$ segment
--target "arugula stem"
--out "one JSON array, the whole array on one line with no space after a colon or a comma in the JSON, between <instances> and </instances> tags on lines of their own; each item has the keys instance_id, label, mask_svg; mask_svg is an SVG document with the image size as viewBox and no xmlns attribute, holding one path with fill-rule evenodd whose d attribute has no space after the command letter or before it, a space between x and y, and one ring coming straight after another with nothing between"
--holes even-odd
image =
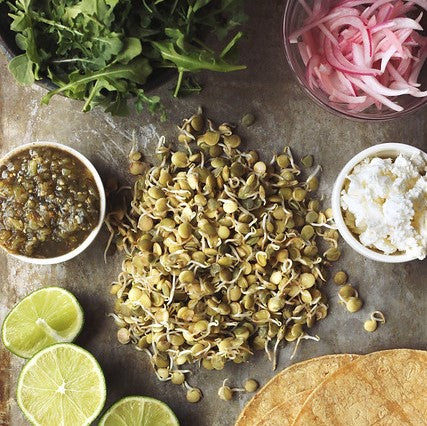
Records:
<instances>
[{"instance_id":1,"label":"arugula stem","mask_svg":"<svg viewBox=\"0 0 427 426\"><path fill-rule=\"evenodd\" d=\"M49 61L53 64L70 63L76 62L87 63L95 64L97 62L88 59L80 58L71 58L69 59L63 59L53 60Z\"/></svg>"},{"instance_id":2,"label":"arugula stem","mask_svg":"<svg viewBox=\"0 0 427 426\"><path fill-rule=\"evenodd\" d=\"M94 97L98 90L100 80L98 79L93 86L87 98L83 108L83 112L86 112L90 110L90 105L92 101L93 97Z\"/></svg>"},{"instance_id":3,"label":"arugula stem","mask_svg":"<svg viewBox=\"0 0 427 426\"><path fill-rule=\"evenodd\" d=\"M143 4L148 11L152 14L153 14L153 10L147 5L146 0L141 1L143 2Z\"/></svg>"},{"instance_id":4,"label":"arugula stem","mask_svg":"<svg viewBox=\"0 0 427 426\"><path fill-rule=\"evenodd\" d=\"M173 96L176 97L177 97L181 86L184 73L184 71L180 69L179 70L178 78L175 90Z\"/></svg>"},{"instance_id":5,"label":"arugula stem","mask_svg":"<svg viewBox=\"0 0 427 426\"><path fill-rule=\"evenodd\" d=\"M54 27L60 29L71 32L73 34L80 36L84 36L84 34L77 30L74 30L62 24L60 24L51 20L46 19L38 15L31 14L31 18L39 22L41 22Z\"/></svg>"},{"instance_id":6,"label":"arugula stem","mask_svg":"<svg viewBox=\"0 0 427 426\"><path fill-rule=\"evenodd\" d=\"M77 81L72 81L56 89L49 92L43 97L42 102L47 101L54 95L65 91L73 88L77 84L87 84L93 81L104 78L109 78L114 79L117 75L117 78L123 78L123 70L119 69L113 70L104 69L92 75L83 76Z\"/></svg>"},{"instance_id":7,"label":"arugula stem","mask_svg":"<svg viewBox=\"0 0 427 426\"><path fill-rule=\"evenodd\" d=\"M238 32L231 40L226 46L220 54L220 58L224 58L236 44L238 40L242 37L243 33L242 32Z\"/></svg>"},{"instance_id":8,"label":"arugula stem","mask_svg":"<svg viewBox=\"0 0 427 426\"><path fill-rule=\"evenodd\" d=\"M66 26L39 16L37 16L31 15L32 18L39 22L41 22L59 29L65 30L70 32L75 35L83 37L85 35L78 30L74 30ZM100 37L93 37L93 40L96 40L107 44L110 42L104 38ZM97 20L91 17L88 18L100 26L102 26L102 24Z\"/></svg>"},{"instance_id":9,"label":"arugula stem","mask_svg":"<svg viewBox=\"0 0 427 426\"><path fill-rule=\"evenodd\" d=\"M171 13L170 11L171 17L175 12L175 10L177 6L179 0L175 0L175 1L171 9Z\"/></svg>"},{"instance_id":10,"label":"arugula stem","mask_svg":"<svg viewBox=\"0 0 427 426\"><path fill-rule=\"evenodd\" d=\"M191 39L201 47L203 48L210 53L214 54L215 52L214 50L210 48L198 38L196 37L194 37Z\"/></svg>"},{"instance_id":11,"label":"arugula stem","mask_svg":"<svg viewBox=\"0 0 427 426\"><path fill-rule=\"evenodd\" d=\"M99 20L92 16L88 15L87 14L87 19L88 19L93 22L97 24L98 26L106 28L105 27L105 25L99 21Z\"/></svg>"},{"instance_id":12,"label":"arugula stem","mask_svg":"<svg viewBox=\"0 0 427 426\"><path fill-rule=\"evenodd\" d=\"M13 11L18 12L21 10L17 8L12 2L8 1L6 3Z\"/></svg>"}]
</instances>

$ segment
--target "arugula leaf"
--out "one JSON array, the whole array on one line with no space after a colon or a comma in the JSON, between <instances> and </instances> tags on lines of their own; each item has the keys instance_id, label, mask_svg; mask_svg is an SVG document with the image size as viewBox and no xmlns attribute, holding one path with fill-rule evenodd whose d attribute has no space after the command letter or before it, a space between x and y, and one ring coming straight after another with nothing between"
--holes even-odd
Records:
<instances>
[{"instance_id":1,"label":"arugula leaf","mask_svg":"<svg viewBox=\"0 0 427 426\"><path fill-rule=\"evenodd\" d=\"M71 98L73 93L78 93L81 87L98 80L105 80L110 83L110 87L112 86L112 82L122 79L141 84L145 83L152 70L147 59L143 58L139 58L126 65L115 64L96 72L90 72L84 75L82 75L75 73L70 74L70 81L67 83L62 85L57 89L51 91L42 97L42 104L48 104L52 96L64 92L66 92ZM117 86L114 87L117 91Z\"/></svg>"},{"instance_id":2,"label":"arugula leaf","mask_svg":"<svg viewBox=\"0 0 427 426\"><path fill-rule=\"evenodd\" d=\"M171 62L176 66L179 74L174 96L178 96L181 86L184 72L198 72L203 70L207 70L219 72L225 72L242 70L247 67L240 65L234 65L227 62L213 53L209 52L205 49L197 48L189 45L185 42L183 34L177 30L171 30L167 32L174 38L174 41L153 42L154 47L159 50L164 60ZM237 39L235 37L230 46L227 51L234 45Z\"/></svg>"},{"instance_id":3,"label":"arugula leaf","mask_svg":"<svg viewBox=\"0 0 427 426\"><path fill-rule=\"evenodd\" d=\"M31 62L26 54L21 54L21 55L14 57L9 63L8 67L10 71L18 83L25 85L29 85L34 83L35 77L33 71L33 62Z\"/></svg>"},{"instance_id":4,"label":"arugula leaf","mask_svg":"<svg viewBox=\"0 0 427 426\"><path fill-rule=\"evenodd\" d=\"M155 113L159 114L161 121L166 121L166 112L163 105L161 104L159 96L147 96L143 89L138 89L136 94L135 107L138 112L141 112L144 108L144 106L147 106L149 111L154 114Z\"/></svg>"},{"instance_id":5,"label":"arugula leaf","mask_svg":"<svg viewBox=\"0 0 427 426\"><path fill-rule=\"evenodd\" d=\"M241 70L245 69L247 67L240 65L233 65L217 57L213 54L205 50L192 47L188 47L185 49L179 48L176 43L169 41L162 42L153 42L153 44L160 52L163 58L167 61L173 62L175 64L179 71L197 72L203 70L207 70L221 72L225 72Z\"/></svg>"},{"instance_id":6,"label":"arugula leaf","mask_svg":"<svg viewBox=\"0 0 427 426\"><path fill-rule=\"evenodd\" d=\"M106 1L98 0L80 0L80 1L66 8L64 18L71 22L80 14L87 16L94 16L101 23L105 25L109 25L113 22L115 18L113 13L114 11L114 7L118 4L119 0L110 0Z\"/></svg>"},{"instance_id":7,"label":"arugula leaf","mask_svg":"<svg viewBox=\"0 0 427 426\"><path fill-rule=\"evenodd\" d=\"M138 38L130 37L125 40L123 48L117 56L114 62L118 62L120 63L127 64L133 59L140 55L142 51L142 46L140 41Z\"/></svg>"},{"instance_id":8,"label":"arugula leaf","mask_svg":"<svg viewBox=\"0 0 427 426\"><path fill-rule=\"evenodd\" d=\"M146 81L169 68L177 69L178 77L174 95L197 93L202 89L192 78L184 78L184 74L202 71L226 72L244 69L243 65L237 65L231 60L242 32L235 34L228 43L215 49L207 41L212 33L221 41L244 22L243 0L20 0L9 1L0 0L8 5L12 21L10 29L16 33L16 43L23 53L10 62L9 69L20 84L30 84L41 78L48 78L59 87L43 96L42 102L48 104L53 95L60 94L84 101L83 110L88 111L98 106L113 114L126 114L128 110L127 101L133 98L135 110L141 111L144 107L164 119L165 111L158 96L144 92Z\"/></svg>"}]
</instances>

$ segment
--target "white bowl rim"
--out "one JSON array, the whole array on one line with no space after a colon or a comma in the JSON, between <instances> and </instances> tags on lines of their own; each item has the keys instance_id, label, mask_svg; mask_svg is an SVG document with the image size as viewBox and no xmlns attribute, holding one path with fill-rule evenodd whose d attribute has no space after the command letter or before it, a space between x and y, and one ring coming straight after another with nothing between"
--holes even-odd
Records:
<instances>
[{"instance_id":1,"label":"white bowl rim","mask_svg":"<svg viewBox=\"0 0 427 426\"><path fill-rule=\"evenodd\" d=\"M411 261L417 259L409 254L389 255L379 253L363 245L349 230L343 219L341 207L341 191L346 178L354 168L358 164L366 158L377 156L384 157L394 157L400 154L411 156L418 156L420 155L425 156L427 162L427 154L420 149L414 146L401 143L388 142L372 146L362 151L356 155L349 161L345 165L337 177L333 188L331 202L334 220L341 235L346 242L356 251L360 254L372 260L387 263L401 263Z\"/></svg>"},{"instance_id":2,"label":"white bowl rim","mask_svg":"<svg viewBox=\"0 0 427 426\"><path fill-rule=\"evenodd\" d=\"M99 219L97 225L80 245L73 250L63 255L50 258L34 258L9 252L5 247L1 246L3 250L11 256L27 263L42 265L51 265L61 263L69 260L75 257L84 251L92 243L102 227L105 218L106 206L106 198L104 186L101 178L97 170L87 157L73 148L58 142L48 141L36 141L24 144L12 149L4 156L0 160L0 164L2 164L10 158L22 151L25 151L34 147L53 147L64 151L75 157L83 163L92 174L98 190L100 198L100 206Z\"/></svg>"}]
</instances>

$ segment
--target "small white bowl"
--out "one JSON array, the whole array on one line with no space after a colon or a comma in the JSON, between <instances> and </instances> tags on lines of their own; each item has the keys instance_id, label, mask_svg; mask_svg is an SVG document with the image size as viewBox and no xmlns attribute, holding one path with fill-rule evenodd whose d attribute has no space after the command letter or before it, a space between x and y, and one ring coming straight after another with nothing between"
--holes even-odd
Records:
<instances>
[{"instance_id":1,"label":"small white bowl","mask_svg":"<svg viewBox=\"0 0 427 426\"><path fill-rule=\"evenodd\" d=\"M339 232L346 242L356 251L369 259L386 263L401 263L416 260L413 256L406 254L382 254L363 245L348 228L344 221L341 206L341 194L346 178L351 173L355 166L365 159L374 157L389 158L396 158L400 153L409 157L416 157L423 156L427 159L427 155L422 151L414 146L398 143L385 143L370 147L364 150L351 159L344 167L339 174L333 187L331 205L332 203L333 216Z\"/></svg>"},{"instance_id":2,"label":"small white bowl","mask_svg":"<svg viewBox=\"0 0 427 426\"><path fill-rule=\"evenodd\" d=\"M84 251L93 241L99 232L104 222L106 207L106 199L105 190L101 179L96 169L90 161L82 154L74 149L62 144L55 142L38 141L22 145L12 150L0 160L0 164L2 164L10 158L20 152L31 148L44 147L50 147L62 150L75 157L83 163L92 174L98 190L100 198L100 204L99 219L96 226L82 243L75 249L63 255L50 258L33 258L9 252L6 248L1 247L10 255L25 262L34 264L47 265L62 263L75 257Z\"/></svg>"}]
</instances>

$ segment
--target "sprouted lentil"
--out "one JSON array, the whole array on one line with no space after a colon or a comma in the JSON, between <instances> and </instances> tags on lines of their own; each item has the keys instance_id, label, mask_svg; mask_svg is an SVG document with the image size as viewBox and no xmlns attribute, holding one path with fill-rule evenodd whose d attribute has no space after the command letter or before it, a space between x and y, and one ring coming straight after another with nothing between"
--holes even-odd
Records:
<instances>
[{"instance_id":1,"label":"sprouted lentil","mask_svg":"<svg viewBox=\"0 0 427 426\"><path fill-rule=\"evenodd\" d=\"M253 379L249 379L245 381L244 386L245 391L250 393L254 392L258 389L259 385L257 381Z\"/></svg>"},{"instance_id":2,"label":"sprouted lentil","mask_svg":"<svg viewBox=\"0 0 427 426\"><path fill-rule=\"evenodd\" d=\"M349 298L352 297L358 297L358 293L356 289L355 290L351 284L344 284L340 289L338 293L339 297L342 302L346 303Z\"/></svg>"},{"instance_id":3,"label":"sprouted lentil","mask_svg":"<svg viewBox=\"0 0 427 426\"><path fill-rule=\"evenodd\" d=\"M377 329L378 323L385 323L385 317L383 313L379 311L374 311L372 314L371 312L370 319L364 322L364 329L369 332L373 332Z\"/></svg>"},{"instance_id":4,"label":"sprouted lentil","mask_svg":"<svg viewBox=\"0 0 427 426\"><path fill-rule=\"evenodd\" d=\"M232 388L226 384L229 378L225 378L223 382L222 386L219 388L218 393L219 398L225 401L229 401L232 400L235 392L244 392L248 391L244 388Z\"/></svg>"},{"instance_id":5,"label":"sprouted lentil","mask_svg":"<svg viewBox=\"0 0 427 426\"><path fill-rule=\"evenodd\" d=\"M233 397L233 389L232 391L231 387L227 386L226 383L228 380L229 379L225 379L223 382L222 386L219 388L218 393L219 398L225 401L230 401Z\"/></svg>"},{"instance_id":6,"label":"sprouted lentil","mask_svg":"<svg viewBox=\"0 0 427 426\"><path fill-rule=\"evenodd\" d=\"M361 298L360 299L356 289L354 289L352 285L346 282L339 290L338 295L341 304L344 304L347 310L352 313L358 312L363 306L363 302Z\"/></svg>"},{"instance_id":7,"label":"sprouted lentil","mask_svg":"<svg viewBox=\"0 0 427 426\"><path fill-rule=\"evenodd\" d=\"M253 113L247 113L242 117L241 122L245 127L249 127L254 124L254 123L256 119Z\"/></svg>"},{"instance_id":8,"label":"sprouted lentil","mask_svg":"<svg viewBox=\"0 0 427 426\"><path fill-rule=\"evenodd\" d=\"M313 164L314 160L312 155L307 155L301 159L301 163L306 167L309 168L313 166Z\"/></svg>"},{"instance_id":9,"label":"sprouted lentil","mask_svg":"<svg viewBox=\"0 0 427 426\"><path fill-rule=\"evenodd\" d=\"M185 380L185 376L183 372L181 371L173 371L171 377L171 382L174 384L179 385L183 384Z\"/></svg>"},{"instance_id":10,"label":"sprouted lentil","mask_svg":"<svg viewBox=\"0 0 427 426\"><path fill-rule=\"evenodd\" d=\"M360 298L356 297L350 297L346 302L346 307L349 312L354 313L358 311L362 308L363 304L363 302Z\"/></svg>"},{"instance_id":11,"label":"sprouted lentil","mask_svg":"<svg viewBox=\"0 0 427 426\"><path fill-rule=\"evenodd\" d=\"M148 354L155 370L162 369L159 379L180 383L179 367L187 363L199 362L207 369L222 370L228 360L238 364L247 361L255 349L264 349L275 368L277 351L281 342L296 342L294 354L301 340L319 338L308 334L306 330L327 315L327 300L320 290L325 281L327 261L338 259L337 234L333 223L319 208L320 203L308 196L313 190L309 182L315 178L318 168L304 181L288 147L269 164L262 162L255 151L244 152L238 149L241 139L227 123L216 127L199 113L183 121L179 137L186 151L174 151L161 137L157 151L161 163L138 176L134 186L130 213L124 206L108 213L106 222L116 246L125 253L120 276L112 285L111 293L116 296L114 319L121 330L128 329L130 342ZM197 403L202 393L192 388L188 388L187 399ZM320 238L331 246L322 256L317 244ZM120 331L120 341L127 343L127 333Z\"/></svg>"},{"instance_id":12,"label":"sprouted lentil","mask_svg":"<svg viewBox=\"0 0 427 426\"><path fill-rule=\"evenodd\" d=\"M377 322L374 320L370 319L370 320L365 321L364 325L364 329L369 332L374 332L377 328Z\"/></svg>"},{"instance_id":13,"label":"sprouted lentil","mask_svg":"<svg viewBox=\"0 0 427 426\"><path fill-rule=\"evenodd\" d=\"M196 388L189 388L187 391L187 396L186 394L187 401L191 403L195 403L199 402L202 397L202 393L200 389Z\"/></svg>"},{"instance_id":14,"label":"sprouted lentil","mask_svg":"<svg viewBox=\"0 0 427 426\"><path fill-rule=\"evenodd\" d=\"M334 280L335 284L339 285L343 285L346 284L348 278L347 274L343 271L338 271L334 276Z\"/></svg>"}]
</instances>

